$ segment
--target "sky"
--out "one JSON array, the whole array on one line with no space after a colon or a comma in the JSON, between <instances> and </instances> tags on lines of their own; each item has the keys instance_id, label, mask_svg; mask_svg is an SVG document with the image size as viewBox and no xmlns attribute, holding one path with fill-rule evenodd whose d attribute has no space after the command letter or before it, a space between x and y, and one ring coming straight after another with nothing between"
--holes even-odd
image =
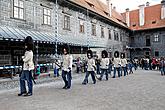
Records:
<instances>
[{"instance_id":1,"label":"sky","mask_svg":"<svg viewBox=\"0 0 165 110\"><path fill-rule=\"evenodd\" d=\"M138 9L138 6L144 4L146 4L146 2L149 2L151 7L151 5L160 4L162 0L111 0L111 1L113 5L113 8L115 6L117 11L121 13L126 11L124 10L127 8L129 8L131 10ZM101 1L105 3L106 3L106 0L99 0Z\"/></svg>"}]
</instances>

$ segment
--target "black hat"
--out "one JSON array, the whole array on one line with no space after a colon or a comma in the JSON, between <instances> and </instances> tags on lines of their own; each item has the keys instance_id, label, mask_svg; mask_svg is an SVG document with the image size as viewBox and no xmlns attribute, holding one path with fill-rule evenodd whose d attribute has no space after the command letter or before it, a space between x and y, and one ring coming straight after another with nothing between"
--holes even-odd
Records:
<instances>
[{"instance_id":1,"label":"black hat","mask_svg":"<svg viewBox=\"0 0 165 110\"><path fill-rule=\"evenodd\" d=\"M108 54L106 50L103 50L102 53L102 57L103 59L103 55L104 53L106 59L108 56Z\"/></svg>"},{"instance_id":2,"label":"black hat","mask_svg":"<svg viewBox=\"0 0 165 110\"><path fill-rule=\"evenodd\" d=\"M89 53L90 54L92 59L93 55L93 52L91 50L87 50L87 57Z\"/></svg>"},{"instance_id":3,"label":"black hat","mask_svg":"<svg viewBox=\"0 0 165 110\"><path fill-rule=\"evenodd\" d=\"M125 58L125 53L121 53L121 58Z\"/></svg>"},{"instance_id":4,"label":"black hat","mask_svg":"<svg viewBox=\"0 0 165 110\"><path fill-rule=\"evenodd\" d=\"M26 47L27 45L27 48L25 49L29 50L33 50L34 44L33 40L31 36L27 36L24 41Z\"/></svg>"},{"instance_id":5,"label":"black hat","mask_svg":"<svg viewBox=\"0 0 165 110\"><path fill-rule=\"evenodd\" d=\"M119 52L117 51L114 52L114 57L117 58L119 57Z\"/></svg>"}]
</instances>

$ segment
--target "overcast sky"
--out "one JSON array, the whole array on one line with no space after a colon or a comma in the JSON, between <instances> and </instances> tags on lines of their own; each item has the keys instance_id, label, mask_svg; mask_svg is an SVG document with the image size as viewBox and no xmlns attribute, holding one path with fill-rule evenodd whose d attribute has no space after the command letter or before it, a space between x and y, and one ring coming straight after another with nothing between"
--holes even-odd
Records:
<instances>
[{"instance_id":1,"label":"overcast sky","mask_svg":"<svg viewBox=\"0 0 165 110\"><path fill-rule=\"evenodd\" d=\"M138 9L138 6L144 4L146 4L146 2L150 2L150 5L160 4L162 0L111 0L111 1L113 5L114 6L115 6L117 11L120 12L125 12L125 9L128 8L131 10L136 9ZM106 3L106 0L99 0L101 1L105 3Z\"/></svg>"}]
</instances>

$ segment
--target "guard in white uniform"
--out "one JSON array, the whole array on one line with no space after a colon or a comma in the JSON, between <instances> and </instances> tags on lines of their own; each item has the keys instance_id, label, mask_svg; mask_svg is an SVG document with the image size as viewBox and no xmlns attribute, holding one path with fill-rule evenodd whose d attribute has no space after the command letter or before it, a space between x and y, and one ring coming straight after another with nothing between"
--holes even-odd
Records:
<instances>
[{"instance_id":1,"label":"guard in white uniform","mask_svg":"<svg viewBox=\"0 0 165 110\"><path fill-rule=\"evenodd\" d=\"M119 57L119 53L120 52L116 51L115 50L113 62L114 68L114 74L112 78L115 78L116 76L116 71L118 71L118 77L120 77L121 72L120 74L121 70L121 59Z\"/></svg>"},{"instance_id":2,"label":"guard in white uniform","mask_svg":"<svg viewBox=\"0 0 165 110\"><path fill-rule=\"evenodd\" d=\"M87 58L88 56L87 63L87 70L85 78L83 82L81 83L85 85L88 83L88 78L91 73L92 81L93 79L93 84L95 84L96 83L95 74L94 72L96 68L95 64L95 60L93 58L93 54L91 50L88 50L87 53Z\"/></svg>"},{"instance_id":3,"label":"guard in white uniform","mask_svg":"<svg viewBox=\"0 0 165 110\"><path fill-rule=\"evenodd\" d=\"M108 80L108 73L109 61L108 54L106 50L103 50L102 53L102 58L100 64L101 74L99 80L102 80L102 78L105 72L106 77L106 80Z\"/></svg>"},{"instance_id":4,"label":"guard in white uniform","mask_svg":"<svg viewBox=\"0 0 165 110\"><path fill-rule=\"evenodd\" d=\"M126 76L127 70L127 59L125 57L125 53L121 53L121 77L122 75L122 71L124 71L124 76Z\"/></svg>"}]
</instances>

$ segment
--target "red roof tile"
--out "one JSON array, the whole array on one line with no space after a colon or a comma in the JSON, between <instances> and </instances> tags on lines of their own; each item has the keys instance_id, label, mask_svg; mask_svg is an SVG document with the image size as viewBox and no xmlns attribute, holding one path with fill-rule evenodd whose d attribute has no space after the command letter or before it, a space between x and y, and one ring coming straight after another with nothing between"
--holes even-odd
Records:
<instances>
[{"instance_id":1,"label":"red roof tile","mask_svg":"<svg viewBox=\"0 0 165 110\"><path fill-rule=\"evenodd\" d=\"M145 19L145 24L142 26L138 25L140 24L139 21L139 9L128 12L131 14L129 14L130 16L130 29L135 30L142 30L151 29L165 27L165 19L161 19L161 4L157 4L159 5L156 5L145 7L145 15L144 13ZM125 13L121 14L124 15L125 18Z\"/></svg>"},{"instance_id":2,"label":"red roof tile","mask_svg":"<svg viewBox=\"0 0 165 110\"><path fill-rule=\"evenodd\" d=\"M75 3L85 8L87 8L87 9L92 11L110 20L124 27L128 28L125 24L125 22L123 16L119 13L118 13L114 10L112 10L112 17L108 16L106 13L110 14L109 13L108 6L100 1L101 0L69 0L72 1L74 3ZM92 4L95 6L93 7L92 7L88 4Z\"/></svg>"}]
</instances>

